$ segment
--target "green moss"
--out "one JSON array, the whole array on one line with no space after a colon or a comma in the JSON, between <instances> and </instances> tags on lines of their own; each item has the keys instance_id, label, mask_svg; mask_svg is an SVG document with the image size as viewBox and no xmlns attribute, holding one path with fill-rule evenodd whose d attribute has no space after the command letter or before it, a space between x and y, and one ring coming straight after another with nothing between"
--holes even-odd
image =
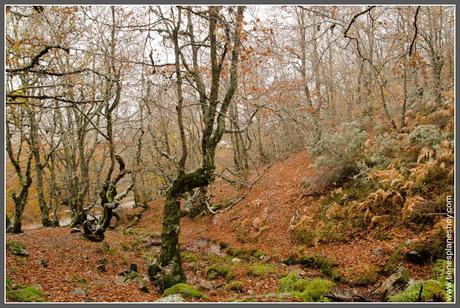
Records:
<instances>
[{"instance_id":1,"label":"green moss","mask_svg":"<svg viewBox=\"0 0 460 308\"><path fill-rule=\"evenodd\" d=\"M315 240L317 236L317 233L315 229L310 227L311 226L307 226L305 227L298 227L294 229L290 232L290 236L293 241L297 243L305 245L308 247L312 247L314 244Z\"/></svg>"},{"instance_id":2,"label":"green moss","mask_svg":"<svg viewBox=\"0 0 460 308\"><path fill-rule=\"evenodd\" d=\"M303 291L308 280L302 279L299 277L298 273L294 272L290 272L288 275L280 279L279 280L278 292L292 292L299 291L299 292Z\"/></svg>"},{"instance_id":3,"label":"green moss","mask_svg":"<svg viewBox=\"0 0 460 308\"><path fill-rule=\"evenodd\" d=\"M41 291L31 286L19 285L15 285L9 277L6 277L6 297L8 301L15 302L43 302L45 299L45 294Z\"/></svg>"},{"instance_id":4,"label":"green moss","mask_svg":"<svg viewBox=\"0 0 460 308\"><path fill-rule=\"evenodd\" d=\"M23 244L19 242L12 241L8 241L6 245L7 250L9 250L12 254L20 256L28 256L29 254L24 244Z\"/></svg>"},{"instance_id":5,"label":"green moss","mask_svg":"<svg viewBox=\"0 0 460 308\"><path fill-rule=\"evenodd\" d=\"M247 274L251 276L261 276L274 273L275 271L276 273L276 266L272 264L257 264L250 266L250 267L247 273Z\"/></svg>"},{"instance_id":6,"label":"green moss","mask_svg":"<svg viewBox=\"0 0 460 308\"><path fill-rule=\"evenodd\" d=\"M401 251L402 247L403 246L400 246L393 252L385 264L384 269L384 273L388 275L394 273L404 259L404 256Z\"/></svg>"},{"instance_id":7,"label":"green moss","mask_svg":"<svg viewBox=\"0 0 460 308\"><path fill-rule=\"evenodd\" d=\"M374 269L370 271L365 273L361 273L355 276L351 281L352 284L359 286L365 286L374 284L378 279L379 277L378 270Z\"/></svg>"},{"instance_id":8,"label":"green moss","mask_svg":"<svg viewBox=\"0 0 460 308\"><path fill-rule=\"evenodd\" d=\"M200 292L191 286L185 283L179 283L165 290L162 297L166 297L175 294L179 294L181 295L185 298L195 298L202 299L206 297L200 293L202 292Z\"/></svg>"},{"instance_id":9,"label":"green moss","mask_svg":"<svg viewBox=\"0 0 460 308\"><path fill-rule=\"evenodd\" d=\"M233 281L226 285L226 290L233 291L233 292L242 293L243 291L243 286L242 282L238 281Z\"/></svg>"},{"instance_id":10,"label":"green moss","mask_svg":"<svg viewBox=\"0 0 460 308\"><path fill-rule=\"evenodd\" d=\"M255 249L248 249L233 247L229 247L225 250L227 254L233 257L236 257L247 260L253 258L258 258L263 255L267 255L266 254Z\"/></svg>"},{"instance_id":11,"label":"green moss","mask_svg":"<svg viewBox=\"0 0 460 308\"><path fill-rule=\"evenodd\" d=\"M101 247L100 247L95 251L98 253L103 253L108 254L114 256L116 252L114 248L113 248L106 242L102 242Z\"/></svg>"},{"instance_id":12,"label":"green moss","mask_svg":"<svg viewBox=\"0 0 460 308\"><path fill-rule=\"evenodd\" d=\"M186 262L193 263L198 262L198 257L195 253L189 252L182 252L181 255L182 260Z\"/></svg>"},{"instance_id":13,"label":"green moss","mask_svg":"<svg viewBox=\"0 0 460 308\"><path fill-rule=\"evenodd\" d=\"M287 292L291 293L292 297L300 299L305 302L330 301L323 296L330 291L335 285L332 281L320 278L316 278L311 280L301 279L296 272L291 272L286 277L279 279L279 285L278 290L281 292Z\"/></svg>"},{"instance_id":14,"label":"green moss","mask_svg":"<svg viewBox=\"0 0 460 308\"><path fill-rule=\"evenodd\" d=\"M335 270L334 271L335 264L323 257L318 255L312 256L302 256L298 257L294 256L289 256L284 262L285 264L290 265L300 264L306 267L319 269L321 272L335 281L339 281L342 279L340 274Z\"/></svg>"},{"instance_id":15,"label":"green moss","mask_svg":"<svg viewBox=\"0 0 460 308\"><path fill-rule=\"evenodd\" d=\"M426 281L420 281L410 285L407 289L400 293L388 297L388 301L393 302L416 302L421 301L426 302L430 301L441 302L445 302L447 298L446 292L442 285L439 281L435 280L428 280Z\"/></svg>"},{"instance_id":16,"label":"green moss","mask_svg":"<svg viewBox=\"0 0 460 308\"><path fill-rule=\"evenodd\" d=\"M304 301L308 302L312 301L313 302L321 302L330 301L324 297L324 294L329 293L335 285L332 281L319 278L315 278L307 283L301 297Z\"/></svg>"},{"instance_id":17,"label":"green moss","mask_svg":"<svg viewBox=\"0 0 460 308\"><path fill-rule=\"evenodd\" d=\"M227 281L231 280L234 276L230 266L226 265L217 265L209 267L208 267L206 275L207 280L212 280L221 277L227 279Z\"/></svg>"}]
</instances>

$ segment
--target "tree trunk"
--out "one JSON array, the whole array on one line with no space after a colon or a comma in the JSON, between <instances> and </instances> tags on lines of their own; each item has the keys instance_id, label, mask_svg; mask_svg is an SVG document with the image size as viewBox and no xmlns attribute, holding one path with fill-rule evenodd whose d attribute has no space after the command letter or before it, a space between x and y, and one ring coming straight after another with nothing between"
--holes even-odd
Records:
<instances>
[{"instance_id":1,"label":"tree trunk","mask_svg":"<svg viewBox=\"0 0 460 308\"><path fill-rule=\"evenodd\" d=\"M39 206L41 214L42 225L45 227L54 226L54 224L49 218L49 208L46 203L43 186L43 167L41 161L40 150L40 146L38 142L37 125L35 116L36 112L32 110L29 110L30 131L30 135L31 149L34 159L35 164L34 165L35 171L36 187L38 198Z\"/></svg>"},{"instance_id":2,"label":"tree trunk","mask_svg":"<svg viewBox=\"0 0 460 308\"><path fill-rule=\"evenodd\" d=\"M209 184L210 172L211 171L201 168L193 172L180 174L172 183L166 194L166 198L164 206L162 234L161 237L162 241L160 255L156 263L149 266L148 271L150 277L160 291L160 292L178 283L185 281L185 275L182 268L182 264L180 254L179 238L180 226L180 201L184 193L199 187L205 187Z\"/></svg>"}]
</instances>

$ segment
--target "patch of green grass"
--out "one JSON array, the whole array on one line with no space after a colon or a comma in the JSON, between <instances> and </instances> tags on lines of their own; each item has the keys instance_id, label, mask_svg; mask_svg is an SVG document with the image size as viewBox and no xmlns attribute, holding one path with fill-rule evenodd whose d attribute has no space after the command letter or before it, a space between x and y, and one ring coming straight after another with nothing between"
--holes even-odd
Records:
<instances>
[{"instance_id":1,"label":"patch of green grass","mask_svg":"<svg viewBox=\"0 0 460 308\"><path fill-rule=\"evenodd\" d=\"M166 297L175 294L179 294L185 298L191 298L204 299L205 297L202 293L193 287L185 283L179 283L165 290L162 297Z\"/></svg>"},{"instance_id":2,"label":"patch of green grass","mask_svg":"<svg viewBox=\"0 0 460 308\"><path fill-rule=\"evenodd\" d=\"M237 280L233 281L232 281L226 285L225 289L231 291L238 293L242 293L243 291L243 285L241 281L235 281Z\"/></svg>"},{"instance_id":3,"label":"patch of green grass","mask_svg":"<svg viewBox=\"0 0 460 308\"><path fill-rule=\"evenodd\" d=\"M276 266L272 264L255 264L251 266L250 266L248 271L247 274L251 276L261 276L274 273L276 272Z\"/></svg>"},{"instance_id":4,"label":"patch of green grass","mask_svg":"<svg viewBox=\"0 0 460 308\"><path fill-rule=\"evenodd\" d=\"M8 276L6 279L6 297L8 301L17 302L41 302L45 301L45 295L42 291L35 288L31 286L19 285L15 285Z\"/></svg>"},{"instance_id":5,"label":"patch of green grass","mask_svg":"<svg viewBox=\"0 0 460 308\"><path fill-rule=\"evenodd\" d=\"M20 256L28 256L29 254L24 244L14 241L8 241L6 245L7 250L9 250L12 254Z\"/></svg>"},{"instance_id":6,"label":"patch of green grass","mask_svg":"<svg viewBox=\"0 0 460 308\"><path fill-rule=\"evenodd\" d=\"M234 275L230 266L226 265L214 265L207 268L206 278L209 280L212 280L220 277L224 278L228 281L232 280L234 276Z\"/></svg>"},{"instance_id":7,"label":"patch of green grass","mask_svg":"<svg viewBox=\"0 0 460 308\"><path fill-rule=\"evenodd\" d=\"M195 253L191 252L182 252L181 255L182 260L186 262L193 263L198 262L198 257Z\"/></svg>"},{"instance_id":8,"label":"patch of green grass","mask_svg":"<svg viewBox=\"0 0 460 308\"><path fill-rule=\"evenodd\" d=\"M80 284L83 288L84 287L88 286L88 282L85 277L80 277L78 274L74 273L73 273L70 278L70 281L73 282Z\"/></svg>"},{"instance_id":9,"label":"patch of green grass","mask_svg":"<svg viewBox=\"0 0 460 308\"><path fill-rule=\"evenodd\" d=\"M387 261L384 266L384 273L388 275L394 273L403 261L404 257L403 253L401 252L402 246L401 246L397 248L396 248L391 255Z\"/></svg>"},{"instance_id":10,"label":"patch of green grass","mask_svg":"<svg viewBox=\"0 0 460 308\"><path fill-rule=\"evenodd\" d=\"M301 279L298 274L298 273L294 272L290 272L288 275L280 279L279 280L278 292L293 292L297 291L299 292L303 291L307 282L307 280L305 279Z\"/></svg>"},{"instance_id":11,"label":"patch of green grass","mask_svg":"<svg viewBox=\"0 0 460 308\"><path fill-rule=\"evenodd\" d=\"M116 252L114 248L113 248L106 242L102 242L101 248L100 246L96 251L98 253L103 253L108 254L114 256Z\"/></svg>"}]
</instances>

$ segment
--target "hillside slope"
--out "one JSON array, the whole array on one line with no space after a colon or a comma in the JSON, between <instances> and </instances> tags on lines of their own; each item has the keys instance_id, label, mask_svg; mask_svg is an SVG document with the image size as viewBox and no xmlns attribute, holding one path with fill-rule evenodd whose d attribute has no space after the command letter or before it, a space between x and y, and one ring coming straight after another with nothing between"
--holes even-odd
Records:
<instances>
[{"instance_id":1,"label":"hillside slope","mask_svg":"<svg viewBox=\"0 0 460 308\"><path fill-rule=\"evenodd\" d=\"M369 229L343 241L330 243L315 242L311 247L299 244L290 237L290 225L294 218L311 216L318 206L318 197L309 196L300 183L304 177L313 173L306 152L300 152L272 165L243 201L224 213L191 219L185 216L181 222L181 246L188 283L199 289L207 297L193 300L222 301L239 300L276 301L296 301L300 299L273 297L279 288L280 278L293 271L306 278L318 277L337 280L333 292L377 300L382 298L372 292L387 278L379 273L395 257L394 251L403 244L430 231L426 230L417 234L403 226L393 227L384 230L385 236L381 237L381 230ZM7 242L20 242L29 250L29 256L25 258L7 252L7 275L16 283L39 286L45 293L44 300L55 301L154 301L161 296L147 280L147 264L159 251L158 241L161 230L162 200L158 199L150 204L150 209L144 212L139 223L130 229L123 223L114 230L108 231L105 243L92 243L77 233L71 234L69 228L39 229L16 235L7 235ZM228 184L218 181L212 187L213 203L227 201L245 192L245 187L238 191ZM418 265L399 259L409 271L412 279L428 279L431 274L431 264ZM282 263L289 256L310 256L322 261L321 265L306 266ZM128 270L130 264L137 264L139 273L132 281L121 281L118 273ZM210 278L209 273L217 267L225 269L227 275ZM125 211L125 218L139 210L135 209ZM144 293L141 289L145 284L149 293ZM105 265L103 271L98 270L102 261ZM47 260L47 267L42 266L43 260Z\"/></svg>"}]
</instances>

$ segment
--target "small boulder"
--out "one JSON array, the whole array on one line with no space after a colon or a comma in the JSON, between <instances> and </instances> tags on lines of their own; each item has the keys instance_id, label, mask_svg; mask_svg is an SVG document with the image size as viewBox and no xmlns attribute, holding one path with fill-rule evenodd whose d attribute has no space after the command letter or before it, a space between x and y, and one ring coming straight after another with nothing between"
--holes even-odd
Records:
<instances>
[{"instance_id":1,"label":"small boulder","mask_svg":"<svg viewBox=\"0 0 460 308\"><path fill-rule=\"evenodd\" d=\"M231 262L237 264L235 263L240 263L241 261L241 259L234 257L236 258L232 258Z\"/></svg>"},{"instance_id":2,"label":"small boulder","mask_svg":"<svg viewBox=\"0 0 460 308\"><path fill-rule=\"evenodd\" d=\"M396 272L383 281L383 282L374 292L375 294L379 294L387 297L395 294L400 291L404 289L404 287L408 284L410 277L409 271L405 267L400 267Z\"/></svg>"},{"instance_id":3,"label":"small boulder","mask_svg":"<svg viewBox=\"0 0 460 308\"><path fill-rule=\"evenodd\" d=\"M161 239L154 239L144 245L145 248L147 248L159 246L161 245Z\"/></svg>"},{"instance_id":4,"label":"small boulder","mask_svg":"<svg viewBox=\"0 0 460 308\"><path fill-rule=\"evenodd\" d=\"M220 245L218 244L211 244L208 249L208 252L216 255L220 257L224 257L226 255L220 251L221 249L220 250Z\"/></svg>"},{"instance_id":5,"label":"small boulder","mask_svg":"<svg viewBox=\"0 0 460 308\"><path fill-rule=\"evenodd\" d=\"M214 289L214 284L213 286L212 282L205 280L204 280L199 283L199 287L204 290L210 290Z\"/></svg>"},{"instance_id":6,"label":"small boulder","mask_svg":"<svg viewBox=\"0 0 460 308\"><path fill-rule=\"evenodd\" d=\"M420 252L415 250L411 250L413 251L410 251L405 254L405 258L410 262L416 264L425 264L431 261L429 252L423 251Z\"/></svg>"},{"instance_id":7,"label":"small boulder","mask_svg":"<svg viewBox=\"0 0 460 308\"><path fill-rule=\"evenodd\" d=\"M72 290L70 293L70 294L80 296L86 296L87 294L86 295L86 290L85 290L81 288L79 288Z\"/></svg>"},{"instance_id":8,"label":"small boulder","mask_svg":"<svg viewBox=\"0 0 460 308\"><path fill-rule=\"evenodd\" d=\"M148 278L147 280L145 276L144 279L139 279L137 282L137 286L139 290L145 293L149 293L149 291L147 287L148 283Z\"/></svg>"},{"instance_id":9,"label":"small boulder","mask_svg":"<svg viewBox=\"0 0 460 308\"><path fill-rule=\"evenodd\" d=\"M171 295L161 298L155 301L158 302L186 302L184 298L180 295L178 294L175 294Z\"/></svg>"},{"instance_id":10,"label":"small boulder","mask_svg":"<svg viewBox=\"0 0 460 308\"><path fill-rule=\"evenodd\" d=\"M80 233L81 231L81 229L77 227L75 227L71 229L70 233Z\"/></svg>"},{"instance_id":11,"label":"small boulder","mask_svg":"<svg viewBox=\"0 0 460 308\"><path fill-rule=\"evenodd\" d=\"M11 252L13 254L19 256L28 256L29 254L26 248L22 243L16 242L7 242L6 246L7 250Z\"/></svg>"}]
</instances>

